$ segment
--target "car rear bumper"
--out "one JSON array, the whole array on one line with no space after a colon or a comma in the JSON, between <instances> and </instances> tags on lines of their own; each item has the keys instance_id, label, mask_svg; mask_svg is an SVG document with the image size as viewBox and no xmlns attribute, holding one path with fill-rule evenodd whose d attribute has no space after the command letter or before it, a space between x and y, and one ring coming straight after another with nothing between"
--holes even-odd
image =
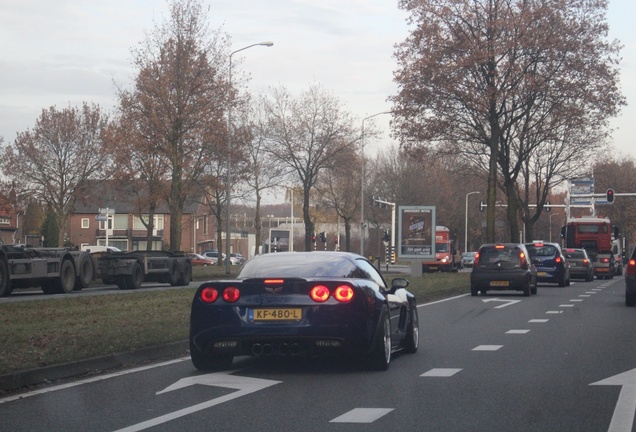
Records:
<instances>
[{"instance_id":1,"label":"car rear bumper","mask_svg":"<svg viewBox=\"0 0 636 432\"><path fill-rule=\"evenodd\" d=\"M527 287L531 279L531 274L528 272L508 272L504 271L498 272L483 272L475 273L474 270L471 274L471 286L481 290L481 289L492 290L522 290Z\"/></svg>"}]
</instances>

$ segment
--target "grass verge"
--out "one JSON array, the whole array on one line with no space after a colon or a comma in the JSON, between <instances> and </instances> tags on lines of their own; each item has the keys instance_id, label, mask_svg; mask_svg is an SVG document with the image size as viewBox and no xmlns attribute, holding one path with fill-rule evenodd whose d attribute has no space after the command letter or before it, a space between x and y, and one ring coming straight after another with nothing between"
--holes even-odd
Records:
<instances>
[{"instance_id":1,"label":"grass verge","mask_svg":"<svg viewBox=\"0 0 636 432\"><path fill-rule=\"evenodd\" d=\"M172 288L141 292L115 291L110 295L87 296L66 296L44 297L40 300L0 303L0 317L4 331L0 335L0 344L3 348L0 358L0 376L9 373L54 365L186 340L188 336L190 304L196 288ZM410 280L409 289L421 303L469 292L469 273L458 273L442 274L424 274L421 278L406 277ZM196 267L193 275L196 280L214 279L225 276L224 269L216 267ZM386 275L389 280L400 275Z\"/></svg>"}]
</instances>

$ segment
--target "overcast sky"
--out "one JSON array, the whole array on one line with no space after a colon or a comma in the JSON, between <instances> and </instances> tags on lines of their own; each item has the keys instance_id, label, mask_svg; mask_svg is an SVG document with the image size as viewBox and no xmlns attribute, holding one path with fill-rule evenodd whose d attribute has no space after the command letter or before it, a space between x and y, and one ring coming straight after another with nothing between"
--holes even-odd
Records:
<instances>
[{"instance_id":1,"label":"overcast sky","mask_svg":"<svg viewBox=\"0 0 636 432\"><path fill-rule=\"evenodd\" d=\"M307 89L311 83L319 83L334 94L358 120L391 109L386 97L397 92L391 76L397 65L392 56L395 45L407 36L406 14L397 8L397 0L205 0L211 9L211 27L222 29L232 37L232 50L263 41L274 41L274 47L254 47L234 56L242 59L241 69L252 77L248 88L253 92L264 92L270 87L282 85L295 92ZM129 89L133 76L130 50L143 40L146 32L167 15L167 2L160 0L0 0L0 135L6 143L13 141L17 133L33 127L42 110L52 106L62 109L69 106L80 106L83 101L96 103L110 111L116 104L114 82ZM636 158L636 82L636 0L610 0L608 17L611 30L610 37L619 39L624 44L621 83L629 104L612 124L617 130L614 134L614 146L622 153ZM377 126L384 131L384 136L369 145L369 151L390 144L387 114L375 118Z\"/></svg>"}]
</instances>

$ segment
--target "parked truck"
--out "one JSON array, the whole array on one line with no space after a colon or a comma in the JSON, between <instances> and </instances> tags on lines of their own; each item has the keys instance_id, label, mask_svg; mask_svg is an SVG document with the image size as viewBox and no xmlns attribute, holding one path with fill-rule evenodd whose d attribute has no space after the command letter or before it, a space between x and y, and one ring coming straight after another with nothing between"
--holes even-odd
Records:
<instances>
[{"instance_id":1,"label":"parked truck","mask_svg":"<svg viewBox=\"0 0 636 432\"><path fill-rule=\"evenodd\" d=\"M35 248L29 245L0 245L0 297L11 295L13 289L40 287L45 294L69 293L87 287L93 280L95 273L95 259L87 252L65 248Z\"/></svg>"},{"instance_id":2,"label":"parked truck","mask_svg":"<svg viewBox=\"0 0 636 432\"><path fill-rule=\"evenodd\" d=\"M444 272L450 272L457 271L459 267L459 263L454 242L451 238L450 231L446 226L436 226L435 239L435 260L424 260L422 263L422 270L424 273L429 272L435 272L439 271Z\"/></svg>"},{"instance_id":3,"label":"parked truck","mask_svg":"<svg viewBox=\"0 0 636 432\"><path fill-rule=\"evenodd\" d=\"M173 286L188 286L192 279L192 265L191 260L184 252L174 251L137 251L125 252L108 250L93 255L97 258L97 277L105 284L115 284L121 289L138 289L143 282L151 282L168 283Z\"/></svg>"}]
</instances>

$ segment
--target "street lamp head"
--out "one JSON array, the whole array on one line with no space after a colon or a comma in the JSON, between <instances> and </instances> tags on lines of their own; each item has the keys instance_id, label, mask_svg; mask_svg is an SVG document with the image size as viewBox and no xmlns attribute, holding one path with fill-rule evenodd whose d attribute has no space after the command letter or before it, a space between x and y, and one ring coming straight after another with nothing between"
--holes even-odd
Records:
<instances>
[{"instance_id":1,"label":"street lamp head","mask_svg":"<svg viewBox=\"0 0 636 432\"><path fill-rule=\"evenodd\" d=\"M274 45L275 44L271 41L265 41L267 42L262 42L258 44L258 45L270 47Z\"/></svg>"}]
</instances>

